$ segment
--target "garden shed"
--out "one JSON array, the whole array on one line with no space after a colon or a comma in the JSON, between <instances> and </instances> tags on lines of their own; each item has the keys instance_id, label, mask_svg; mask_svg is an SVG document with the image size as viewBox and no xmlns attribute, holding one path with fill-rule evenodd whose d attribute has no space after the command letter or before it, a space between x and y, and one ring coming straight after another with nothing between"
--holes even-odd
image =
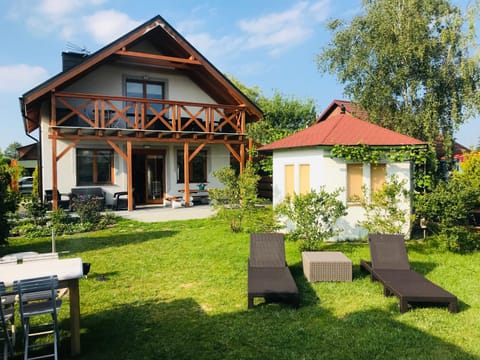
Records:
<instances>
[{"instance_id":1,"label":"garden shed","mask_svg":"<svg viewBox=\"0 0 480 360\"><path fill-rule=\"evenodd\" d=\"M356 224L365 218L365 212L360 205L359 198L363 196L362 187L368 189L364 196L370 196L372 192L380 188L389 177L395 175L399 181L405 181L405 190L411 190L413 186L413 167L411 159L391 160L387 155L390 151L414 147L426 147L424 142L381 127L360 119L347 112L342 106L339 110L331 112L328 116L320 117L314 125L287 137L264 146L258 149L263 152L271 152L273 156L273 204L278 205L288 196L307 193L312 189L318 189L323 186L329 193L341 188L340 199L346 204L348 214L338 220L336 225L342 230L336 239L343 240L359 238L366 234L366 230ZM339 147L355 150L360 147L374 151L384 151L385 155L375 162L361 161L357 159L332 155L332 150ZM399 206L409 214L411 210L411 200L407 198ZM408 235L409 226L408 220L403 229L403 234Z\"/></svg>"}]
</instances>

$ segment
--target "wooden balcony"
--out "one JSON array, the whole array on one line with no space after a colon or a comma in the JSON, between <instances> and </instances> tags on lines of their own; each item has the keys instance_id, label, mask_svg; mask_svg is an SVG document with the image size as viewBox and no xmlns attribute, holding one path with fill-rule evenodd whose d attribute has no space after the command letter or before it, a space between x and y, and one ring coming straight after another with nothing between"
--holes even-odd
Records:
<instances>
[{"instance_id":1,"label":"wooden balcony","mask_svg":"<svg viewBox=\"0 0 480 360\"><path fill-rule=\"evenodd\" d=\"M131 139L158 141L183 141L187 139L216 142L245 142L246 113L245 106L237 106L176 101L85 94L63 93L58 92L52 95L52 109L50 122L51 134L56 138L114 138L125 137Z\"/></svg>"}]
</instances>

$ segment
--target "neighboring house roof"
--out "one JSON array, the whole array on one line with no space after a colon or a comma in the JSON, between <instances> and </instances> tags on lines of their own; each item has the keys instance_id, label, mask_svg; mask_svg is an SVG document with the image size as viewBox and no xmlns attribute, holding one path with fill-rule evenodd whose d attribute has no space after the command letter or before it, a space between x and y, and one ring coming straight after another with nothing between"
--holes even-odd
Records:
<instances>
[{"instance_id":1,"label":"neighboring house roof","mask_svg":"<svg viewBox=\"0 0 480 360\"><path fill-rule=\"evenodd\" d=\"M38 144L34 143L35 144L31 144L19 147L17 149L19 157L19 160L38 160Z\"/></svg>"},{"instance_id":2,"label":"neighboring house roof","mask_svg":"<svg viewBox=\"0 0 480 360\"><path fill-rule=\"evenodd\" d=\"M350 114L360 119L366 120L368 117L368 113L360 108L357 104L344 100L339 100L335 99L337 100L333 100L323 112L323 113L318 116L316 121L317 123L325 120L329 117L340 113L343 105L345 112Z\"/></svg>"},{"instance_id":3,"label":"neighboring house roof","mask_svg":"<svg viewBox=\"0 0 480 360\"><path fill-rule=\"evenodd\" d=\"M342 145L357 145L361 144L375 146L423 145L426 143L413 138L381 127L355 117L347 113L332 116L308 128L287 137L264 146L259 149L261 151L268 151L280 149L306 147L325 145L325 146Z\"/></svg>"},{"instance_id":4,"label":"neighboring house roof","mask_svg":"<svg viewBox=\"0 0 480 360\"><path fill-rule=\"evenodd\" d=\"M60 73L27 92L20 98L20 102L26 130L29 134L39 127L41 104L48 99L49 94L53 91L60 91L98 67L106 63L128 64L153 68L168 69L187 76L191 79L215 101L219 104L245 105L247 116L254 120L264 118L261 110L252 102L230 81L202 55L180 34L160 16L156 16L128 33L94 53L85 57L81 63ZM159 54L133 51L132 47L143 40L149 40Z\"/></svg>"}]
</instances>

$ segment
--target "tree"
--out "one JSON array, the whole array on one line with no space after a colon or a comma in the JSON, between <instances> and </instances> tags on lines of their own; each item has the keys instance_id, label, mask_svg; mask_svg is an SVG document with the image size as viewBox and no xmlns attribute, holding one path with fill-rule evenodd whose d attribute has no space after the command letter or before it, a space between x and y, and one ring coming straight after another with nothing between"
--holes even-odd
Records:
<instances>
[{"instance_id":1,"label":"tree","mask_svg":"<svg viewBox=\"0 0 480 360\"><path fill-rule=\"evenodd\" d=\"M476 8L468 8L466 18L458 7L450 5L449 0L363 0L364 14L355 17L348 25L337 19L330 22L328 26L333 36L331 41L317 58L320 71L335 73L339 81L345 85L345 94L362 107L368 114L368 120L390 129L425 141L433 145L438 134L443 136L447 160L451 160L455 130L467 119L478 113L480 108L480 68L478 62L471 53L474 46Z\"/></svg>"},{"instance_id":2,"label":"tree","mask_svg":"<svg viewBox=\"0 0 480 360\"><path fill-rule=\"evenodd\" d=\"M4 156L9 158L12 159L18 159L19 157L19 155L17 149L18 148L22 146L19 142L14 142L10 144L9 144L5 150L4 152Z\"/></svg>"},{"instance_id":3,"label":"tree","mask_svg":"<svg viewBox=\"0 0 480 360\"><path fill-rule=\"evenodd\" d=\"M4 157L0 155L0 245L3 245L7 243L7 239L10 231L10 224L8 220L8 214L15 211L17 208L19 197L17 192L11 190L12 177L15 177L15 171L10 165L10 159Z\"/></svg>"},{"instance_id":4,"label":"tree","mask_svg":"<svg viewBox=\"0 0 480 360\"><path fill-rule=\"evenodd\" d=\"M272 98L267 98L258 87L248 88L233 77L228 78L252 101L261 109L264 115L264 120L250 125L248 129L249 136L255 141L260 144L266 144L284 137L313 124L316 118L316 110L313 98L302 100L292 96L287 96L275 91Z\"/></svg>"}]
</instances>

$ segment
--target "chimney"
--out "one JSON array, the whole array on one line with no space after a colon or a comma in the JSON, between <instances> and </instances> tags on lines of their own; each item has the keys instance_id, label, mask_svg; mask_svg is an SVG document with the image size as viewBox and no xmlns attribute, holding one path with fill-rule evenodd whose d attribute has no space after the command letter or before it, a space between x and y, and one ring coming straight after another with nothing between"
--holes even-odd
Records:
<instances>
[{"instance_id":1,"label":"chimney","mask_svg":"<svg viewBox=\"0 0 480 360\"><path fill-rule=\"evenodd\" d=\"M88 55L84 53L68 52L62 52L62 70L63 72L67 71L81 63L88 58Z\"/></svg>"},{"instance_id":2,"label":"chimney","mask_svg":"<svg viewBox=\"0 0 480 360\"><path fill-rule=\"evenodd\" d=\"M346 109L344 105L345 104L341 104L340 111L341 109L340 114L344 114L346 113Z\"/></svg>"}]
</instances>

